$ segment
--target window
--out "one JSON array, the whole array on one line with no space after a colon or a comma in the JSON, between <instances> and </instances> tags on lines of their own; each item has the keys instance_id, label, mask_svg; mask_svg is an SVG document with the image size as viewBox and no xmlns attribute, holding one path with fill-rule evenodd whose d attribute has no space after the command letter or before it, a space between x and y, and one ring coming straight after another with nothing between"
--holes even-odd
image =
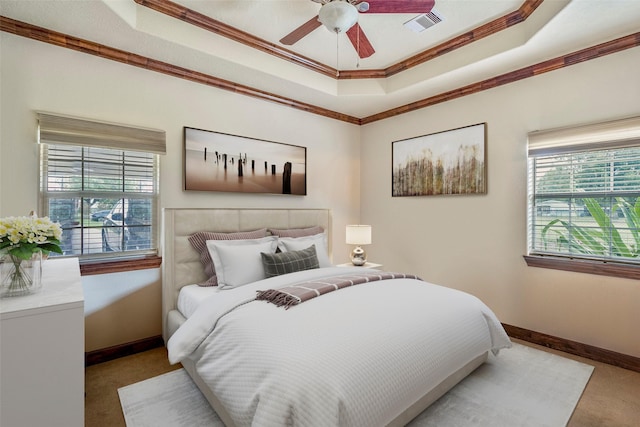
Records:
<instances>
[{"instance_id":1,"label":"window","mask_svg":"<svg viewBox=\"0 0 640 427\"><path fill-rule=\"evenodd\" d=\"M158 173L159 153L164 151L164 132L123 126L39 113L40 157L40 213L61 224L63 231L62 243L63 255L79 256L83 259L117 258L157 254L158 216Z\"/></svg>"},{"instance_id":2,"label":"window","mask_svg":"<svg viewBox=\"0 0 640 427\"><path fill-rule=\"evenodd\" d=\"M568 129L560 129L529 134L529 173L528 238L530 255L547 255L577 259L636 264L640 264L640 118L628 119Z\"/></svg>"}]
</instances>

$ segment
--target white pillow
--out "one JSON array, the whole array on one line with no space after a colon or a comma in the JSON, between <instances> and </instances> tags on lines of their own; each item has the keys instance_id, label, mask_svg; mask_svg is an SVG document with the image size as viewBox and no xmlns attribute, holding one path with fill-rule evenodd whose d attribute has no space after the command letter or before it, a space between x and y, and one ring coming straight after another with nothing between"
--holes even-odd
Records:
<instances>
[{"instance_id":1,"label":"white pillow","mask_svg":"<svg viewBox=\"0 0 640 427\"><path fill-rule=\"evenodd\" d=\"M236 240L207 240L206 243L214 265L218 280L218 286L222 289L228 289L237 287L266 278L262 262L261 252L270 253L275 253L278 241L276 236L269 236L258 239Z\"/></svg>"},{"instance_id":2,"label":"white pillow","mask_svg":"<svg viewBox=\"0 0 640 427\"><path fill-rule=\"evenodd\" d=\"M329 259L326 232L315 235L294 238L292 237L283 237L279 238L278 246L282 252L295 251L306 249L315 244L318 261L321 268L334 266Z\"/></svg>"}]
</instances>

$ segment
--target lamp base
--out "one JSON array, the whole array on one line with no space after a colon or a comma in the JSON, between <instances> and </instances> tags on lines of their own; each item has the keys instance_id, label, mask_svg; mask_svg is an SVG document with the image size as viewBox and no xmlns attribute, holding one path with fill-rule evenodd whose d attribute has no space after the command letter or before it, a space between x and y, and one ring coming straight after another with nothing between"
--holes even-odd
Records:
<instances>
[{"instance_id":1,"label":"lamp base","mask_svg":"<svg viewBox=\"0 0 640 427\"><path fill-rule=\"evenodd\" d=\"M352 264L356 266L363 266L366 262L367 260L366 253L360 246L356 246L358 247L354 248L350 255Z\"/></svg>"}]
</instances>

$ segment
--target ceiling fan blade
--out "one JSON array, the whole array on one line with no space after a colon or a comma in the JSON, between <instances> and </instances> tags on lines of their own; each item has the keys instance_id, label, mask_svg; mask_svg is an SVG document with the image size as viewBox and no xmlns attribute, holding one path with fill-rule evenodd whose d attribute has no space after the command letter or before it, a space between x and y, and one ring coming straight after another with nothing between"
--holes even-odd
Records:
<instances>
[{"instance_id":1,"label":"ceiling fan blade","mask_svg":"<svg viewBox=\"0 0 640 427\"><path fill-rule=\"evenodd\" d=\"M412 13L421 14L430 12L434 5L436 0L367 0L369 4L369 11L366 13Z\"/></svg>"},{"instance_id":2,"label":"ceiling fan blade","mask_svg":"<svg viewBox=\"0 0 640 427\"><path fill-rule=\"evenodd\" d=\"M311 19L294 30L281 39L280 38L280 43L287 45L292 45L310 33L314 30L322 25L319 21L317 15Z\"/></svg>"},{"instance_id":3,"label":"ceiling fan blade","mask_svg":"<svg viewBox=\"0 0 640 427\"><path fill-rule=\"evenodd\" d=\"M349 39L356 50L360 58L367 58L376 53L374 49L361 27L357 23L346 32Z\"/></svg>"}]
</instances>

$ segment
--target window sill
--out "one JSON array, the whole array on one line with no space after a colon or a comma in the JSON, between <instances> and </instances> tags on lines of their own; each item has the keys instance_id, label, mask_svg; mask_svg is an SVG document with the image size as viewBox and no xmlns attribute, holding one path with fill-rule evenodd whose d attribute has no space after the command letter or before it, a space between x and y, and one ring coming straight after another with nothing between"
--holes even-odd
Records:
<instances>
[{"instance_id":1,"label":"window sill","mask_svg":"<svg viewBox=\"0 0 640 427\"><path fill-rule=\"evenodd\" d=\"M163 258L159 256L150 256L148 257L123 260L111 261L89 262L81 263L80 266L81 275L84 276L92 275L113 273L156 268L160 267Z\"/></svg>"},{"instance_id":2,"label":"window sill","mask_svg":"<svg viewBox=\"0 0 640 427\"><path fill-rule=\"evenodd\" d=\"M536 267L600 275L638 280L640 277L640 266L622 263L598 261L557 257L552 256L530 255L525 255L524 258L529 267Z\"/></svg>"}]
</instances>

